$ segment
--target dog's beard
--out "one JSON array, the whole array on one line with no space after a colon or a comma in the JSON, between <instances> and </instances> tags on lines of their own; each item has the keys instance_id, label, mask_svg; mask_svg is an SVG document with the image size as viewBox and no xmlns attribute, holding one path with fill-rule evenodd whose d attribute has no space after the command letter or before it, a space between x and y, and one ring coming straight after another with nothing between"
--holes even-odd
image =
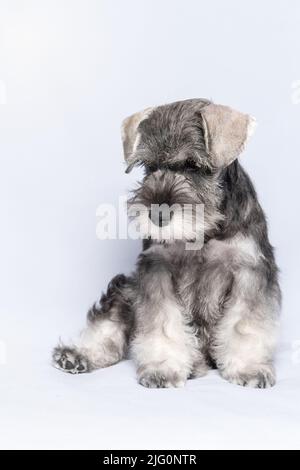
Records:
<instances>
[{"instance_id":1,"label":"dog's beard","mask_svg":"<svg viewBox=\"0 0 300 470\"><path fill-rule=\"evenodd\" d=\"M220 214L210 199L210 193L203 184L203 192L206 197L202 197L191 181L183 175L167 171L165 172L160 170L144 178L143 182L134 193L133 197L128 201L129 227L129 233L132 238L151 239L161 243L166 242L170 243L176 240L182 240L186 242L192 242L204 239L204 234L210 233L215 230L221 218ZM167 215L173 214L169 219L164 216L162 226L153 222L152 214L153 208L157 210L161 208L166 211ZM207 199L208 204L202 202Z\"/></svg>"},{"instance_id":2,"label":"dog's beard","mask_svg":"<svg viewBox=\"0 0 300 470\"><path fill-rule=\"evenodd\" d=\"M129 229L134 238L151 239L161 243L170 243L176 240L191 241L195 241L201 239L204 233L204 226L203 205L187 204L182 206L174 204L166 210L160 212L167 212L163 218L163 226L160 226L153 222L149 216L151 211L157 210L157 206L153 205L149 207L139 204L134 203L130 205L128 213L130 220Z\"/></svg>"}]
</instances>

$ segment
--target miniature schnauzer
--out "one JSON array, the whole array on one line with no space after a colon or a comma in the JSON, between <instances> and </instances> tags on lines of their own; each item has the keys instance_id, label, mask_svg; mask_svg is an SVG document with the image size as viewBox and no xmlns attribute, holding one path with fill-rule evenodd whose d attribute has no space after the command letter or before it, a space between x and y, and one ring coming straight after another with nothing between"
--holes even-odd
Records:
<instances>
[{"instance_id":1,"label":"miniature schnauzer","mask_svg":"<svg viewBox=\"0 0 300 470\"><path fill-rule=\"evenodd\" d=\"M253 129L255 121L252 117L203 99L192 99L148 109L130 116L123 122L122 134L127 173L136 165L143 165L145 172L144 180L129 202L129 207L139 202L147 210L137 215L143 234L143 250L138 259L135 272L131 276L118 275L110 283L107 291L88 313L87 326L76 343L70 346L59 345L53 352L54 366L68 373L82 373L113 365L130 354L136 364L138 381L142 386L153 388L183 386L189 378L201 377L211 368L217 368L223 378L235 384L260 388L272 387L276 382L273 362L278 330L281 297L277 270L272 247L269 243L266 220L252 183L237 159ZM204 222L201 227L195 223L195 211L191 210L185 222L183 238L176 236L180 215L178 209L186 204L190 206L204 205ZM167 221L162 213L151 209L153 204L175 207ZM204 238L200 249L197 244L201 230ZM195 249L186 249L187 244L195 243Z\"/></svg>"}]
</instances>

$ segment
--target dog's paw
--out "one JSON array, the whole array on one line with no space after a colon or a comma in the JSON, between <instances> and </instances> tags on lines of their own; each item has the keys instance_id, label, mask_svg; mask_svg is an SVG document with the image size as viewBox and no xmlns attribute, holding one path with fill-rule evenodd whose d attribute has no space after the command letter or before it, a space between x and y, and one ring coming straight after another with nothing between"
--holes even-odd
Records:
<instances>
[{"instance_id":1,"label":"dog's paw","mask_svg":"<svg viewBox=\"0 0 300 470\"><path fill-rule=\"evenodd\" d=\"M186 378L183 374L170 370L148 369L138 374L138 380L141 385L148 388L169 388L173 387L177 388L185 386Z\"/></svg>"},{"instance_id":2,"label":"dog's paw","mask_svg":"<svg viewBox=\"0 0 300 470\"><path fill-rule=\"evenodd\" d=\"M256 388L264 389L273 387L276 383L276 379L274 370L270 369L265 369L259 371L255 373L247 374L239 374L231 376L224 376L230 382L240 386Z\"/></svg>"},{"instance_id":3,"label":"dog's paw","mask_svg":"<svg viewBox=\"0 0 300 470\"><path fill-rule=\"evenodd\" d=\"M73 374L85 373L90 371L90 368L88 360L78 353L75 348L71 348L59 346L54 349L52 357L52 363L54 367L65 372Z\"/></svg>"}]
</instances>

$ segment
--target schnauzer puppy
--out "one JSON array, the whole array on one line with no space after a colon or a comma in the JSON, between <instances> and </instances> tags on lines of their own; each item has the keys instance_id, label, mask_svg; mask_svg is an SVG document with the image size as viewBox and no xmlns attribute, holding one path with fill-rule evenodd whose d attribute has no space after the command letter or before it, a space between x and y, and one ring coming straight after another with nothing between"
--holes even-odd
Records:
<instances>
[{"instance_id":1,"label":"schnauzer puppy","mask_svg":"<svg viewBox=\"0 0 300 470\"><path fill-rule=\"evenodd\" d=\"M88 313L87 326L76 343L70 346L59 345L53 352L53 363L57 368L70 373L81 373L109 366L130 355L136 363L138 382L146 387L181 387L190 378L203 376L209 368L217 368L224 379L236 384L261 388L275 385L273 359L277 335L281 297L273 251L268 239L266 220L252 183L237 159L254 127L254 119L225 106L217 105L203 99L191 99L145 110L126 119L121 130L128 173L135 165L142 165L146 171L143 181L129 202L129 210L135 203L147 208L136 214L143 236L143 250L138 259L136 270L131 276L118 275L110 283L107 291ZM190 209L183 223L182 237L178 236L181 218L180 209L186 204ZM204 224L197 223L195 206L204 205ZM172 208L168 219L160 208L162 204Z\"/></svg>"}]
</instances>

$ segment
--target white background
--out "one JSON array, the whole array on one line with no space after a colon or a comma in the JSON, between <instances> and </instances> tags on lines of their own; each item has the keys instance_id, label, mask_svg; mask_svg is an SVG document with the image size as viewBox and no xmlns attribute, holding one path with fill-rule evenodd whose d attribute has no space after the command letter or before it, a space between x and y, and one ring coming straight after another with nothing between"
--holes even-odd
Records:
<instances>
[{"instance_id":1,"label":"white background","mask_svg":"<svg viewBox=\"0 0 300 470\"><path fill-rule=\"evenodd\" d=\"M0 447L19 448L149 448L280 447L299 446L299 434L300 350L299 290L300 184L299 180L300 160L299 126L300 118L300 76L300 5L298 0L205 1L201 0L52 0L34 1L0 0L0 210L1 220L0 269L0 338L1 342L0 389ZM276 247L284 298L281 343L278 358L278 385L269 391L247 390L226 383L214 371L204 378L191 382L182 390L146 390L136 384L133 365L129 361L89 375L77 377L62 374L50 366L50 353L59 336L71 337L83 326L87 309L99 296L112 276L120 272L131 272L140 247L136 241L99 241L96 237L96 207L103 202L117 204L118 198L132 188L141 175L140 169L125 176L120 137L120 123L124 117L145 107L192 97L206 97L256 116L259 126L242 159L255 184L269 221L271 243Z\"/></svg>"}]
</instances>

